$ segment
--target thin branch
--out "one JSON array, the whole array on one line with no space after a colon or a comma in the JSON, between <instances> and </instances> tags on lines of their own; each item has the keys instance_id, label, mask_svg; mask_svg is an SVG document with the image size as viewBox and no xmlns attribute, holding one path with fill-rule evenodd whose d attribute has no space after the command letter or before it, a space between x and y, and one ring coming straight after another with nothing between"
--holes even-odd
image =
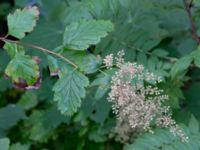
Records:
<instances>
[{"instance_id":1,"label":"thin branch","mask_svg":"<svg viewBox=\"0 0 200 150\"><path fill-rule=\"evenodd\" d=\"M24 43L17 41L10 40L3 37L0 37L0 40L6 42L14 43L20 45L33 48L41 51L45 53L47 53L55 56L59 58L73 66L73 67L78 68L78 66L68 59L61 55L52 51L41 47L36 45Z\"/></svg>"},{"instance_id":2,"label":"thin branch","mask_svg":"<svg viewBox=\"0 0 200 150\"><path fill-rule=\"evenodd\" d=\"M179 59L178 58L170 57L162 56L158 56L150 52L146 51L143 50L134 46L127 45L125 42L121 41L117 40L119 39L113 38L113 40L115 40L119 42L121 44L128 47L137 51L142 52L150 56L156 56L162 59L164 59L173 63L177 62ZM189 64L191 65L188 67L192 68L196 66L194 64ZM106 67L104 66L100 67L102 68Z\"/></svg>"},{"instance_id":3,"label":"thin branch","mask_svg":"<svg viewBox=\"0 0 200 150\"><path fill-rule=\"evenodd\" d=\"M191 7L192 9L192 4L193 0L190 1L190 3L187 2L187 0L183 0L184 6L187 13L190 24L191 31L193 38L197 43L199 46L200 44L200 38L197 32L197 31L196 27L192 18Z\"/></svg>"},{"instance_id":4,"label":"thin branch","mask_svg":"<svg viewBox=\"0 0 200 150\"><path fill-rule=\"evenodd\" d=\"M107 73L100 69L97 70L106 76L109 75Z\"/></svg>"},{"instance_id":5,"label":"thin branch","mask_svg":"<svg viewBox=\"0 0 200 150\"><path fill-rule=\"evenodd\" d=\"M150 55L154 55L153 53L143 50L134 46L126 45L128 44L115 38L112 39L114 40L125 46L126 46L137 51L142 52L146 54L152 56ZM159 56L155 55L155 56L156 56L163 59L167 60L171 62L175 62L178 61L178 58L163 56Z\"/></svg>"}]
</instances>

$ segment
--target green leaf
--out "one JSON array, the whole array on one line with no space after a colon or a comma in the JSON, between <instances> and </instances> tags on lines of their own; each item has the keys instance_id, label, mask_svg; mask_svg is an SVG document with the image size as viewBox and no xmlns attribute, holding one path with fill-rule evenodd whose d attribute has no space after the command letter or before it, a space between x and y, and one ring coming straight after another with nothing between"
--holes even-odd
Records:
<instances>
[{"instance_id":1,"label":"green leaf","mask_svg":"<svg viewBox=\"0 0 200 150\"><path fill-rule=\"evenodd\" d=\"M92 19L92 17L90 13L88 8L87 7L87 3L77 2L72 2L74 3L70 4L71 8L70 6L69 8L65 10L64 15L65 13L64 18L64 23L67 24L74 22L75 22L79 21L83 19L88 19L86 20Z\"/></svg>"},{"instance_id":2,"label":"green leaf","mask_svg":"<svg viewBox=\"0 0 200 150\"><path fill-rule=\"evenodd\" d=\"M184 70L185 72L191 63L193 59L192 55L188 55L184 57L183 57L176 62L172 68L170 73L172 77L173 78L179 74L184 73Z\"/></svg>"},{"instance_id":3,"label":"green leaf","mask_svg":"<svg viewBox=\"0 0 200 150\"><path fill-rule=\"evenodd\" d=\"M111 103L108 102L105 96L103 99L102 97L102 99L98 101L92 106L93 110L90 116L91 120L94 120L95 122L103 124L106 119L107 117L108 119L108 115L111 109Z\"/></svg>"},{"instance_id":4,"label":"green leaf","mask_svg":"<svg viewBox=\"0 0 200 150\"><path fill-rule=\"evenodd\" d=\"M0 109L0 129L8 129L17 123L19 120L24 119L26 118L24 110L19 106L18 105L10 104L11 105L7 105L6 107Z\"/></svg>"},{"instance_id":5,"label":"green leaf","mask_svg":"<svg viewBox=\"0 0 200 150\"><path fill-rule=\"evenodd\" d=\"M91 130L88 136L89 140L97 142L105 142L107 138L105 137L107 136L103 135L104 134L100 132L102 131L96 130L92 131Z\"/></svg>"},{"instance_id":6,"label":"green leaf","mask_svg":"<svg viewBox=\"0 0 200 150\"><path fill-rule=\"evenodd\" d=\"M51 106L50 108L44 111L34 111L31 115L29 119L26 123L27 128L31 129L30 130L30 132L26 134L30 134L30 138L35 141L39 141L41 142L45 141L51 136L55 134L57 134L53 131L62 123L67 123L70 121L69 118L63 115L61 115L60 111L58 111L56 106Z\"/></svg>"},{"instance_id":7,"label":"green leaf","mask_svg":"<svg viewBox=\"0 0 200 150\"><path fill-rule=\"evenodd\" d=\"M62 40L64 28L59 22L51 21L41 18L38 22L36 27L35 27L34 31L29 34L22 39L23 42L25 43L29 43L40 46L41 47L48 49L53 50L62 44ZM37 51L34 51L34 53L37 53Z\"/></svg>"},{"instance_id":8,"label":"green leaf","mask_svg":"<svg viewBox=\"0 0 200 150\"><path fill-rule=\"evenodd\" d=\"M64 55L70 60L76 64L82 72L89 74L96 72L102 63L102 62L101 58L92 54L88 54L87 52L83 51L65 51Z\"/></svg>"},{"instance_id":9,"label":"green leaf","mask_svg":"<svg viewBox=\"0 0 200 150\"><path fill-rule=\"evenodd\" d=\"M77 111L78 107L80 107L81 103L81 98L84 98L86 93L85 88L85 87L89 85L89 81L87 77L84 76L84 75L77 71L72 71L62 76L57 82L53 88L54 93L55 91L54 99L58 104L58 108L61 112L63 114L71 115Z\"/></svg>"},{"instance_id":10,"label":"green leaf","mask_svg":"<svg viewBox=\"0 0 200 150\"><path fill-rule=\"evenodd\" d=\"M110 87L109 84L111 79L109 75L100 74L91 84L91 86L97 86L97 88L94 98L96 99L94 100L98 100L100 99L108 92Z\"/></svg>"},{"instance_id":11,"label":"green leaf","mask_svg":"<svg viewBox=\"0 0 200 150\"><path fill-rule=\"evenodd\" d=\"M160 48L153 50L152 54L156 55L157 56L163 57L168 55L168 52L163 49L158 49Z\"/></svg>"},{"instance_id":12,"label":"green leaf","mask_svg":"<svg viewBox=\"0 0 200 150\"><path fill-rule=\"evenodd\" d=\"M194 60L194 64L198 67L200 68L200 57L197 58L197 56Z\"/></svg>"},{"instance_id":13,"label":"green leaf","mask_svg":"<svg viewBox=\"0 0 200 150\"><path fill-rule=\"evenodd\" d=\"M195 134L199 132L199 124L195 117L192 115L192 116L189 123L189 128L191 132L191 133Z\"/></svg>"},{"instance_id":14,"label":"green leaf","mask_svg":"<svg viewBox=\"0 0 200 150\"><path fill-rule=\"evenodd\" d=\"M27 145L19 143L14 143L16 144L12 144L9 149L10 150L29 150L30 148L30 144L25 144Z\"/></svg>"},{"instance_id":15,"label":"green leaf","mask_svg":"<svg viewBox=\"0 0 200 150\"><path fill-rule=\"evenodd\" d=\"M200 48L197 49L197 50L192 53L192 54L194 58L194 64L198 67L200 68Z\"/></svg>"},{"instance_id":16,"label":"green leaf","mask_svg":"<svg viewBox=\"0 0 200 150\"><path fill-rule=\"evenodd\" d=\"M0 141L0 149L3 150L8 150L9 148L10 140L7 138L1 138Z\"/></svg>"},{"instance_id":17,"label":"green leaf","mask_svg":"<svg viewBox=\"0 0 200 150\"><path fill-rule=\"evenodd\" d=\"M22 79L26 81L28 85L33 85L38 80L39 76L39 67L36 61L31 58L30 56L19 53L18 52L12 60L11 60L6 69L5 72L8 77L11 77L12 81L16 83L20 83L21 78Z\"/></svg>"},{"instance_id":18,"label":"green leaf","mask_svg":"<svg viewBox=\"0 0 200 150\"><path fill-rule=\"evenodd\" d=\"M83 21L73 23L66 27L64 34L63 43L63 44L66 48L78 50L82 50L87 49L90 45L99 43L101 38L107 36L108 32L111 32L113 29L113 25L110 21L98 20L89 20L91 21L81 20Z\"/></svg>"},{"instance_id":19,"label":"green leaf","mask_svg":"<svg viewBox=\"0 0 200 150\"><path fill-rule=\"evenodd\" d=\"M15 0L15 6L18 7L22 7L26 6L27 2L26 0Z\"/></svg>"},{"instance_id":20,"label":"green leaf","mask_svg":"<svg viewBox=\"0 0 200 150\"><path fill-rule=\"evenodd\" d=\"M124 150L199 150L200 148L199 139L200 141L200 135L199 131L195 132L196 133L191 132L187 132L190 127L185 127L187 126L183 125L181 126L180 126L182 131L185 133L187 133L186 136L188 136L189 140L190 141L186 142L181 141L180 137L176 136L175 136L167 129L156 129L154 130L154 134L150 133L146 133L139 137L131 144L125 146Z\"/></svg>"},{"instance_id":21,"label":"green leaf","mask_svg":"<svg viewBox=\"0 0 200 150\"><path fill-rule=\"evenodd\" d=\"M59 65L57 59L49 55L48 58L48 63L49 69L51 76L54 76L58 75L60 70Z\"/></svg>"},{"instance_id":22,"label":"green leaf","mask_svg":"<svg viewBox=\"0 0 200 150\"><path fill-rule=\"evenodd\" d=\"M93 80L90 86L93 88L96 86L97 87L96 92L94 96L95 101L96 100L99 100L108 92L110 88L110 83L112 75L113 76L117 69L113 68L114 69L105 70L103 71L107 74L102 73L97 75L96 79Z\"/></svg>"},{"instance_id":23,"label":"green leaf","mask_svg":"<svg viewBox=\"0 0 200 150\"><path fill-rule=\"evenodd\" d=\"M13 43L10 43L6 42L3 48L5 49L11 58L15 58L13 57L18 53L24 53L25 51L24 47L18 45Z\"/></svg>"},{"instance_id":24,"label":"green leaf","mask_svg":"<svg viewBox=\"0 0 200 150\"><path fill-rule=\"evenodd\" d=\"M194 0L195 7L196 6L200 6L200 1L198 0Z\"/></svg>"},{"instance_id":25,"label":"green leaf","mask_svg":"<svg viewBox=\"0 0 200 150\"><path fill-rule=\"evenodd\" d=\"M145 67L147 64L147 57L145 53L139 53L137 56L137 62L144 65Z\"/></svg>"},{"instance_id":26,"label":"green leaf","mask_svg":"<svg viewBox=\"0 0 200 150\"><path fill-rule=\"evenodd\" d=\"M37 7L27 7L22 10L18 9L13 13L15 14L9 14L7 18L8 22L8 30L9 30L8 34L20 39L22 39L25 35L25 33L30 32L31 32L36 25L36 20L37 20L39 16L39 12Z\"/></svg>"},{"instance_id":27,"label":"green leaf","mask_svg":"<svg viewBox=\"0 0 200 150\"><path fill-rule=\"evenodd\" d=\"M33 92L35 91L27 91L26 93L22 95L22 96L18 102L18 105L22 106L25 110L28 110L36 106L38 103L37 95Z\"/></svg>"},{"instance_id":28,"label":"green leaf","mask_svg":"<svg viewBox=\"0 0 200 150\"><path fill-rule=\"evenodd\" d=\"M86 96L83 100L81 106L75 119L77 121L82 123L83 124L88 121L86 120L89 118L97 123L102 124L102 126L109 117L109 115L111 108L111 103L108 102L106 98L106 96L102 97L101 99L97 101L92 94L93 91L94 91L93 88L90 88L92 91L88 91Z\"/></svg>"},{"instance_id":29,"label":"green leaf","mask_svg":"<svg viewBox=\"0 0 200 150\"><path fill-rule=\"evenodd\" d=\"M0 68L0 72L4 72L4 71L6 67L9 62L10 59L9 58L5 51L4 52L1 48L0 50L0 65L1 63Z\"/></svg>"},{"instance_id":30,"label":"green leaf","mask_svg":"<svg viewBox=\"0 0 200 150\"><path fill-rule=\"evenodd\" d=\"M75 62L79 67L81 71L82 71L88 74L96 72L98 69L98 67L100 67L102 61L101 60L101 59L91 54L86 54L88 55L83 56L85 55L80 56L82 55L77 56L77 58Z\"/></svg>"},{"instance_id":31,"label":"green leaf","mask_svg":"<svg viewBox=\"0 0 200 150\"><path fill-rule=\"evenodd\" d=\"M199 95L200 83L198 82L193 82L195 83L191 84L189 88L185 91L184 92L185 98L187 101L187 111L191 112L196 117L199 119L200 117L200 112L199 110L200 106L199 99ZM199 73L198 72L197 77L199 77Z\"/></svg>"}]
</instances>

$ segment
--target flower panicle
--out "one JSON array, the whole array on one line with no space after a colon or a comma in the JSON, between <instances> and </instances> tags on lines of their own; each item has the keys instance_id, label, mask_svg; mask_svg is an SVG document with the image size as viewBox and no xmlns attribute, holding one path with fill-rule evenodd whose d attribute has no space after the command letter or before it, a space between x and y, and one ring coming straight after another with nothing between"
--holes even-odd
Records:
<instances>
[{"instance_id":1,"label":"flower panicle","mask_svg":"<svg viewBox=\"0 0 200 150\"><path fill-rule=\"evenodd\" d=\"M117 56L113 59L113 54L108 55L104 60L104 64L105 64L107 68L112 68L114 60L116 61L116 66L118 67L118 71L116 71L111 81L111 90L108 96L108 101L112 102L112 109L114 113L117 117L117 125L115 131L123 142L128 140L131 132L142 131L147 131L152 132L151 127L154 121L157 127L161 127L168 128L174 135L178 135L183 141L187 141L187 138L183 132L172 118L171 115L169 106L164 106L163 103L168 99L168 95L164 94L164 91L156 86L156 84L162 81L161 77L157 76L149 71L145 70L144 66L136 63L129 62L125 62L123 57L125 53L124 50L118 52Z\"/></svg>"}]
</instances>

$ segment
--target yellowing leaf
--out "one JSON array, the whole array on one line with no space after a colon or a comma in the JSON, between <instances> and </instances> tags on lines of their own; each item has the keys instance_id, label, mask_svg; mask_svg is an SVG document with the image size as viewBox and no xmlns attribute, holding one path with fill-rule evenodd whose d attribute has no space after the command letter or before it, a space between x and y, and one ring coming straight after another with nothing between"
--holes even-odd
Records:
<instances>
[{"instance_id":1,"label":"yellowing leaf","mask_svg":"<svg viewBox=\"0 0 200 150\"><path fill-rule=\"evenodd\" d=\"M12 79L13 82L17 84L21 82L21 80L25 80L27 84L28 85L32 85L36 83L40 75L39 74L39 67L36 61L34 60L29 56L22 53L17 53L13 59L10 62L7 67L5 71L5 74Z\"/></svg>"},{"instance_id":2,"label":"yellowing leaf","mask_svg":"<svg viewBox=\"0 0 200 150\"><path fill-rule=\"evenodd\" d=\"M5 49L11 58L15 58L13 57L17 54L15 53L24 53L25 51L24 47L21 46L14 43L10 43L6 42L3 48Z\"/></svg>"}]
</instances>

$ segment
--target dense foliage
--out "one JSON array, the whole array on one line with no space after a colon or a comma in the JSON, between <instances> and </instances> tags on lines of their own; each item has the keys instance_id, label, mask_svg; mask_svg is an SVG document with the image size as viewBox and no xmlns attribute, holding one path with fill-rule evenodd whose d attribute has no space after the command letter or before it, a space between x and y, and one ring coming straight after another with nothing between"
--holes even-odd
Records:
<instances>
[{"instance_id":1,"label":"dense foliage","mask_svg":"<svg viewBox=\"0 0 200 150\"><path fill-rule=\"evenodd\" d=\"M199 129L200 115L200 91L200 47L200 0L0 0L0 150L99 150L175 150L200 150L200 133ZM146 88L150 84L163 92L168 98L163 104L159 104L160 108L170 108L170 116L180 127L181 131L188 137L188 141L181 141L179 137L172 134L169 129L157 127L153 124L148 124L154 134L136 128L131 132L127 131L125 136L128 138L125 142L116 135L116 127L121 114L126 122L131 122L135 128L142 121L130 111L128 119L122 112L121 107L113 108L113 102L117 97L113 97L112 102L107 99L118 86L118 81L113 82L113 77L127 66L120 65L119 69L115 66L109 70L109 59L106 67L104 58L110 55L116 57L123 48L125 53L124 59L130 66L135 63L142 66L155 75L160 77L162 81L158 83L141 82ZM149 112L141 109L143 117ZM136 93L136 97L141 93L140 88ZM130 118L137 118L138 124L134 120ZM153 93L152 99L157 99ZM135 97L130 97L133 102ZM140 111L135 111L138 116ZM137 107L130 107L136 110Z\"/></svg>"}]
</instances>

